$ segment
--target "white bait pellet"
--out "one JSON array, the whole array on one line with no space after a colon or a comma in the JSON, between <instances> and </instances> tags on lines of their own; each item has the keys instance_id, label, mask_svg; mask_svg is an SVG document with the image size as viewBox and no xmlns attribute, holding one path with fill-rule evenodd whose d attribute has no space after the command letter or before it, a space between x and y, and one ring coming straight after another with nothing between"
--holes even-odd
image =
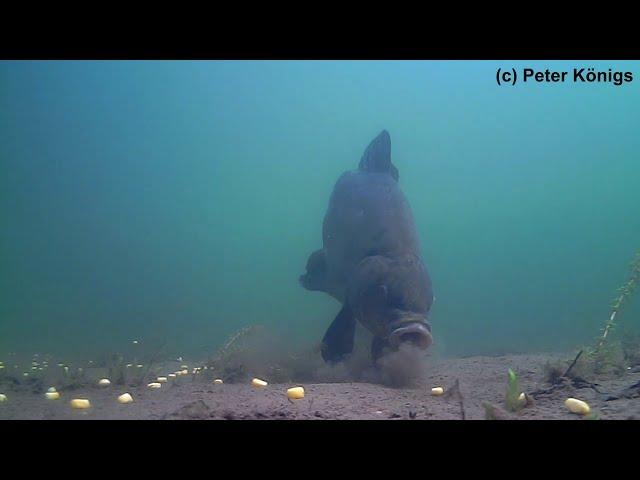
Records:
<instances>
[{"instance_id":1,"label":"white bait pellet","mask_svg":"<svg viewBox=\"0 0 640 480\"><path fill-rule=\"evenodd\" d=\"M252 380L252 384L254 387L261 388L265 387L269 384L267 382L257 378L253 378Z\"/></svg>"},{"instance_id":2,"label":"white bait pellet","mask_svg":"<svg viewBox=\"0 0 640 480\"><path fill-rule=\"evenodd\" d=\"M118 395L117 401L122 404L126 404L134 402L132 397L129 393L125 393L119 396Z\"/></svg>"}]
</instances>

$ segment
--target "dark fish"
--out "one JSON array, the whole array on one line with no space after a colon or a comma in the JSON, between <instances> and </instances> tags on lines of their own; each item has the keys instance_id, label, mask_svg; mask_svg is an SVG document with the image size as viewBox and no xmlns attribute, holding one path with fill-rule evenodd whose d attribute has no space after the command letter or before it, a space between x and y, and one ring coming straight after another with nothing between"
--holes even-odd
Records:
<instances>
[{"instance_id":1,"label":"dark fish","mask_svg":"<svg viewBox=\"0 0 640 480\"><path fill-rule=\"evenodd\" d=\"M386 346L396 350L401 343L409 342L424 350L432 344L432 336L428 316L433 300L431 281L421 257L419 241L410 207L398 184L398 171L391 161L391 142L387 130L380 133L365 150L357 170L344 173L334 187L323 225L323 248L312 253L307 262L306 273L300 277L300 283L308 290L323 291L340 301L343 306L323 338L322 355L326 362L342 361L353 349L356 320L373 333L372 355L376 360Z\"/></svg>"}]
</instances>

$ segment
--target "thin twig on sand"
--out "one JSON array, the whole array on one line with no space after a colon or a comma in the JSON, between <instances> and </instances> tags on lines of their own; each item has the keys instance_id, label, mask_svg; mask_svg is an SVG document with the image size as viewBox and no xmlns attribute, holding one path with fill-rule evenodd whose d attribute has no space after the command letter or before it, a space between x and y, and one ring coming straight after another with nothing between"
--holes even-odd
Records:
<instances>
[{"instance_id":1,"label":"thin twig on sand","mask_svg":"<svg viewBox=\"0 0 640 480\"><path fill-rule=\"evenodd\" d=\"M534 398L539 395L545 395L553 393L556 389L561 388L569 384L576 388L590 388L600 394L604 393L597 388L597 384L589 382L579 377L569 377L568 375L576 364L584 350L580 350L564 373L552 381L550 387L545 389L539 389L529 394Z\"/></svg>"},{"instance_id":2,"label":"thin twig on sand","mask_svg":"<svg viewBox=\"0 0 640 480\"><path fill-rule=\"evenodd\" d=\"M559 378L554 381L554 383L558 383L559 379L564 377L567 378L567 376L577 362L579 358L582 354L584 350L580 350L576 356L573 361L567 369Z\"/></svg>"}]
</instances>

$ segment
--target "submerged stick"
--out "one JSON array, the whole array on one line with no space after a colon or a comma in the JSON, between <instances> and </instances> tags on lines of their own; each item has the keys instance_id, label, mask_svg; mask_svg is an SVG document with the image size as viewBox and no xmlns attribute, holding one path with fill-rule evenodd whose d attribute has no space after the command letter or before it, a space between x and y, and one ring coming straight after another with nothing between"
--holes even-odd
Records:
<instances>
[{"instance_id":1,"label":"submerged stick","mask_svg":"<svg viewBox=\"0 0 640 480\"><path fill-rule=\"evenodd\" d=\"M559 379L564 377L566 378L569 373L575 365L582 354L584 350L580 350L576 356L573 361L567 369L554 383L558 383Z\"/></svg>"}]
</instances>

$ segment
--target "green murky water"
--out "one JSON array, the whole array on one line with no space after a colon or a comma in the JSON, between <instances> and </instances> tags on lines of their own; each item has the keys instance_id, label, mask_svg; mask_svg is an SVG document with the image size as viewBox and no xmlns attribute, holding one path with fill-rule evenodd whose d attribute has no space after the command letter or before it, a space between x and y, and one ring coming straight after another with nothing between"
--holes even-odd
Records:
<instances>
[{"instance_id":1,"label":"green murky water","mask_svg":"<svg viewBox=\"0 0 640 480\"><path fill-rule=\"evenodd\" d=\"M248 324L262 324L297 344L317 342L340 306L328 296L303 290L297 283L309 253L321 246L321 223L333 184L343 171L355 168L365 146L384 127L392 136L392 157L413 210L437 300L432 311L433 332L440 352L452 355L565 349L593 339L608 316L610 301L627 276L628 264L640 247L640 99L638 62L324 62L0 62L0 354L18 351L84 355L117 349L135 339L168 344L177 352L198 354L220 345L229 334ZM631 84L533 84L499 87L494 80L497 67L569 70L578 65L633 71L635 78ZM618 317L628 328L640 328L640 311L637 300Z\"/></svg>"}]
</instances>

